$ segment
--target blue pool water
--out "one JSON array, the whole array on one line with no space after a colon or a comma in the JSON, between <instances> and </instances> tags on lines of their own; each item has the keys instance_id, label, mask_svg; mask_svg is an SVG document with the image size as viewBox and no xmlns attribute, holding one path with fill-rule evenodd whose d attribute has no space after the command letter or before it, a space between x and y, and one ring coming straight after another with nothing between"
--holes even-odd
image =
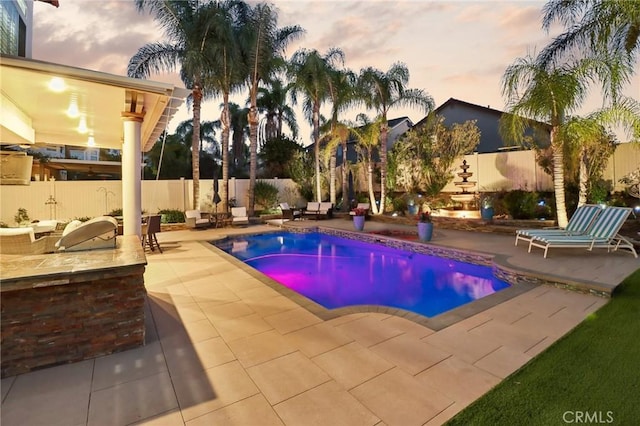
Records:
<instances>
[{"instance_id":1,"label":"blue pool water","mask_svg":"<svg viewBox=\"0 0 640 426\"><path fill-rule=\"evenodd\" d=\"M448 259L420 254L389 247L318 233L301 233L278 232L266 234L234 237L213 244L278 282L329 309L357 305L378 305L403 309L429 317L434 316L509 287L509 284L494 277L490 267L470 264Z\"/></svg>"}]
</instances>

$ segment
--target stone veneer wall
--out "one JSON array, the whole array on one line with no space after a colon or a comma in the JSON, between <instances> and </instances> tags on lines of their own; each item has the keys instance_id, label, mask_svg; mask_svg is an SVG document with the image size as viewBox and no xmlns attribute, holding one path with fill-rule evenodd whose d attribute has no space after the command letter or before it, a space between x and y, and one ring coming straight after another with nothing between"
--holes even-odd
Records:
<instances>
[{"instance_id":1,"label":"stone veneer wall","mask_svg":"<svg viewBox=\"0 0 640 426\"><path fill-rule=\"evenodd\" d=\"M1 304L1 372L2 378L49 366L75 362L121 351L140 346L144 343L145 329L144 312L145 290L143 277L145 266L136 266L112 271L98 271L85 273L75 277L69 282L31 283L30 288L2 291Z\"/></svg>"}]
</instances>

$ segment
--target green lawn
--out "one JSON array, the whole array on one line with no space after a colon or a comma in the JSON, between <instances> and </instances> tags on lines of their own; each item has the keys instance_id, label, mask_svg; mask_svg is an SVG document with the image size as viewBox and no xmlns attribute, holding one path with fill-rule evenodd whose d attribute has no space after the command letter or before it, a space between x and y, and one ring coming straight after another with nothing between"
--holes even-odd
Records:
<instances>
[{"instance_id":1,"label":"green lawn","mask_svg":"<svg viewBox=\"0 0 640 426\"><path fill-rule=\"evenodd\" d=\"M518 425L607 424L626 425L639 424L640 412L640 268L617 289L609 303L590 316L571 332L558 341L527 365L507 378L492 390L453 418L447 425Z\"/></svg>"}]
</instances>

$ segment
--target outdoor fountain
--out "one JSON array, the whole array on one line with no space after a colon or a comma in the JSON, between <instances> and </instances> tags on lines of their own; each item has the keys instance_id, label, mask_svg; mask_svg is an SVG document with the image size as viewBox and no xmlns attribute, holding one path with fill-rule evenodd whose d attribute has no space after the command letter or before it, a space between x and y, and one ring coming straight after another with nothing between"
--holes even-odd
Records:
<instances>
[{"instance_id":1,"label":"outdoor fountain","mask_svg":"<svg viewBox=\"0 0 640 426\"><path fill-rule=\"evenodd\" d=\"M466 170L470 167L465 159L463 162L461 166L462 172L456 174L463 180L453 184L458 187L462 188L462 192L451 195L451 200L462 204L462 209L440 209L440 215L449 217L468 218L480 218L480 213L478 209L472 209L471 204L475 202L475 194L467 190L476 186L476 182L467 180L474 174Z\"/></svg>"}]
</instances>

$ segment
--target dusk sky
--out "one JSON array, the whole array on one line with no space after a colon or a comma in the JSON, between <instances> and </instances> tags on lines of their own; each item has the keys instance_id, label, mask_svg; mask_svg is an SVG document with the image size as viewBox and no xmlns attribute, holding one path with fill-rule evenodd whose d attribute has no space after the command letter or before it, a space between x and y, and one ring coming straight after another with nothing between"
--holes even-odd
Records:
<instances>
[{"instance_id":1,"label":"dusk sky","mask_svg":"<svg viewBox=\"0 0 640 426\"><path fill-rule=\"evenodd\" d=\"M504 100L501 94L501 78L506 68L517 58L541 50L557 32L547 35L541 28L541 12L544 1L513 0L509 1L417 0L399 1L379 0L357 1L272 1L279 10L279 26L299 24L307 33L288 48L288 57L298 48L317 49L322 55L331 47L341 48L345 54L345 66L358 73L362 67L372 66L385 71L395 62L403 62L408 66L411 75L409 87L423 90L432 96L437 107L450 98L503 110ZM34 1L33 58L68 65L126 76L127 62L143 44L165 40L151 17L136 11L132 0L60 0L60 8ZM221 99L216 99L203 105L203 120L219 119ZM415 123L425 116L421 111L397 108L390 111L389 118L408 116ZM600 107L601 99L594 87L594 93L578 113L586 114ZM640 99L640 72L636 74L624 92L628 96ZM299 138L304 145L310 144L309 126L299 111L297 116L301 131ZM184 86L177 75L157 74L150 79ZM190 112L183 106L169 126L171 132L180 121L190 118ZM353 119L358 112L364 112L373 117L373 111L358 110L347 114L345 118ZM236 103L243 104L247 94L235 98Z\"/></svg>"}]
</instances>

